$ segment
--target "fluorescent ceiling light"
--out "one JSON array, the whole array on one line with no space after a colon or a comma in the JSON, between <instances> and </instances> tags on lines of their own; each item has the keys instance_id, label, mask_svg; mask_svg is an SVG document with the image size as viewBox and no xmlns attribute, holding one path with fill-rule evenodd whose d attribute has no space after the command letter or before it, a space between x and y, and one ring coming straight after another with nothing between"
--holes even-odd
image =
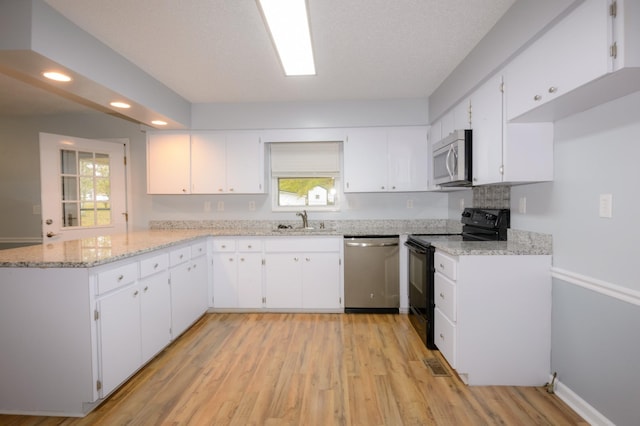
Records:
<instances>
[{"instance_id":1,"label":"fluorescent ceiling light","mask_svg":"<svg viewBox=\"0 0 640 426\"><path fill-rule=\"evenodd\" d=\"M168 124L166 121L160 120L152 120L152 124L160 126L164 126Z\"/></svg>"},{"instance_id":2,"label":"fluorescent ceiling light","mask_svg":"<svg viewBox=\"0 0 640 426\"><path fill-rule=\"evenodd\" d=\"M124 102L116 101L112 102L111 101L110 105L117 108L122 108L126 109L131 107L130 105Z\"/></svg>"},{"instance_id":3,"label":"fluorescent ceiling light","mask_svg":"<svg viewBox=\"0 0 640 426\"><path fill-rule=\"evenodd\" d=\"M311 75L316 75L312 48L306 0L257 0L279 56L286 75L290 76Z\"/></svg>"},{"instance_id":4,"label":"fluorescent ceiling light","mask_svg":"<svg viewBox=\"0 0 640 426\"><path fill-rule=\"evenodd\" d=\"M71 81L71 77L65 74L59 72L51 71L46 71L48 72L43 72L42 75L48 79L60 82L67 82Z\"/></svg>"}]
</instances>

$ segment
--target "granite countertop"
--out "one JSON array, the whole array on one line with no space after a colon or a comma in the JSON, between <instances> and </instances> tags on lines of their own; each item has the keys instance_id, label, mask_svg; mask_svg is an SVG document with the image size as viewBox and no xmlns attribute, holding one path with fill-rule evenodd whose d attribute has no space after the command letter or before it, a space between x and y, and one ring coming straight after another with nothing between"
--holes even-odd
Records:
<instances>
[{"instance_id":1,"label":"granite countertop","mask_svg":"<svg viewBox=\"0 0 640 426\"><path fill-rule=\"evenodd\" d=\"M374 220L364 221L334 221L325 223L322 229L319 223L310 223L314 230L305 230L294 227L300 225L295 221L292 229L279 230L274 222L258 221L218 221L204 223L200 221L167 221L152 223L149 230L60 242L50 242L38 245L4 250L0 250L0 267L69 268L84 268L93 267L209 236L244 236L267 237L296 236L345 236L429 234L448 234L460 232L460 224L445 220L405 221ZM462 242L459 237L434 237L433 246L453 255L532 255L551 254L550 236L543 236L542 240L536 234L520 232L510 232L507 242ZM544 237L549 237L548 245Z\"/></svg>"}]
</instances>

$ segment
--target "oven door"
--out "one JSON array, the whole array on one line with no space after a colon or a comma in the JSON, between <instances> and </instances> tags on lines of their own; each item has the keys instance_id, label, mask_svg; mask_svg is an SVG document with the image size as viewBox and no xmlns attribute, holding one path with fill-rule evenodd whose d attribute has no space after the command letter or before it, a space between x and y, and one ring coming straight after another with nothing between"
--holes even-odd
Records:
<instances>
[{"instance_id":1,"label":"oven door","mask_svg":"<svg viewBox=\"0 0 640 426\"><path fill-rule=\"evenodd\" d=\"M409 259L408 266L409 319L419 335L421 339L429 349L438 349L435 345L433 336L434 296L433 275L434 271L433 262L434 248L430 246L425 247L409 240L405 244L408 248Z\"/></svg>"}]
</instances>

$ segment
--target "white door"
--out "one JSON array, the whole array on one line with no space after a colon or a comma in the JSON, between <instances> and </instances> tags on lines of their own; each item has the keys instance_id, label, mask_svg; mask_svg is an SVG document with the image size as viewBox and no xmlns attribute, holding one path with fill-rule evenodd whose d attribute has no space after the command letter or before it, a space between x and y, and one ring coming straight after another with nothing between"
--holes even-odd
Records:
<instances>
[{"instance_id":1,"label":"white door","mask_svg":"<svg viewBox=\"0 0 640 426\"><path fill-rule=\"evenodd\" d=\"M40 133L40 144L41 197L43 222L42 229L44 242L87 238L95 236L127 232L127 222L128 218L125 155L126 144L119 142L111 142L79 138L45 133Z\"/></svg>"}]
</instances>

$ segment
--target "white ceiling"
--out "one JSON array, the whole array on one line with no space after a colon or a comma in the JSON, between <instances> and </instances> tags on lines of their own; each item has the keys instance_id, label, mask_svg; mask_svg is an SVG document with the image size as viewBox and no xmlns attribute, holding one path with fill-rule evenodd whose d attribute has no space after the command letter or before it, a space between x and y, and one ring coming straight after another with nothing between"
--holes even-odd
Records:
<instances>
[{"instance_id":1,"label":"white ceiling","mask_svg":"<svg viewBox=\"0 0 640 426\"><path fill-rule=\"evenodd\" d=\"M308 0L317 76L308 77L285 77L254 0L45 0L48 4L70 20L192 103L387 99L427 97L437 88L516 0ZM9 77L0 76L0 114L34 114L73 109L74 105L55 96L53 103L44 91L32 88ZM13 99L17 104L11 104L5 99Z\"/></svg>"}]
</instances>

